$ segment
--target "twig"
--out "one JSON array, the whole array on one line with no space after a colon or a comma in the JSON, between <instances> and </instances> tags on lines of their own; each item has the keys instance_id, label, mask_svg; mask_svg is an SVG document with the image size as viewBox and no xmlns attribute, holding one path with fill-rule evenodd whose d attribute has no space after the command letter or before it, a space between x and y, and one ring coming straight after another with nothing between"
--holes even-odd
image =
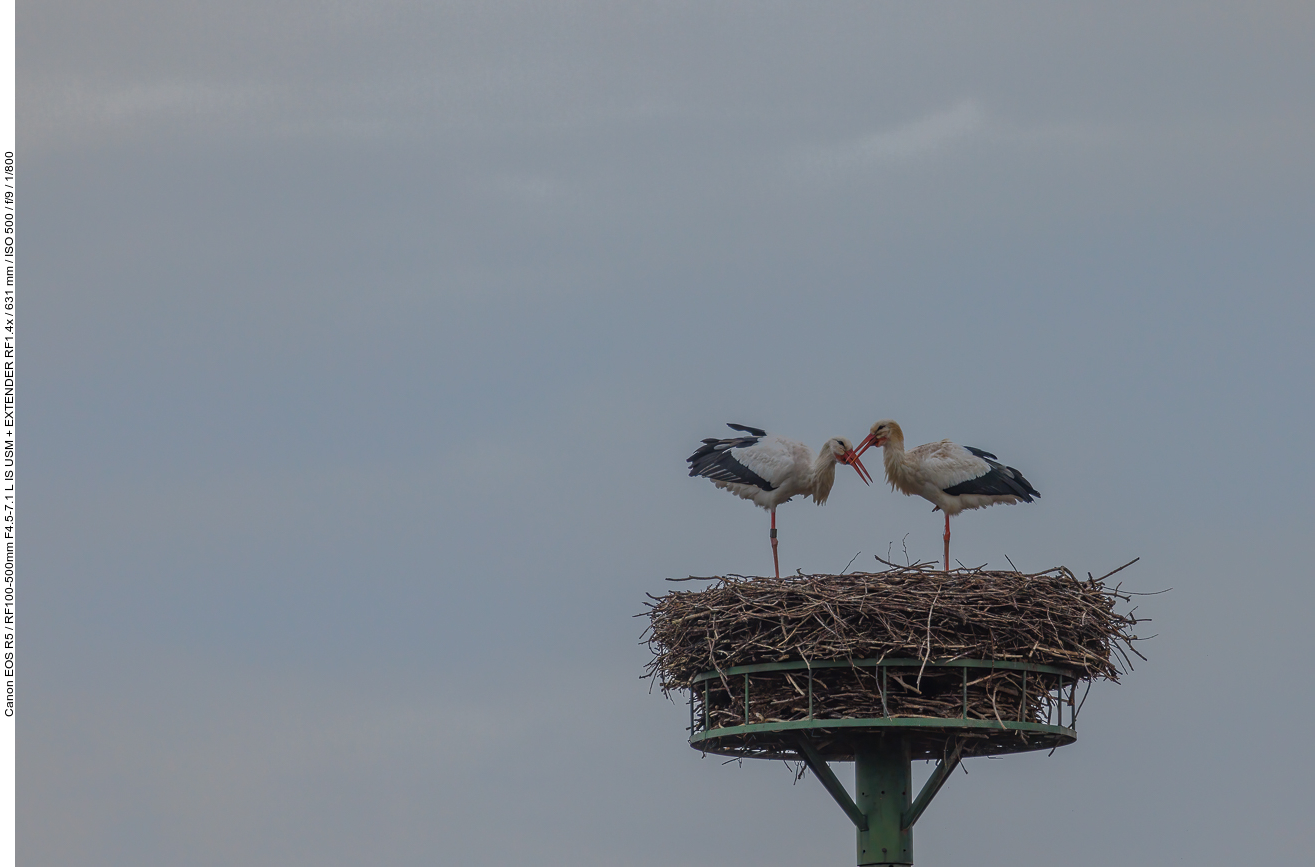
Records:
<instances>
[{"instance_id":1,"label":"twig","mask_svg":"<svg viewBox=\"0 0 1315 867\"><path fill-rule=\"evenodd\" d=\"M1140 560L1140 556L1128 562L1109 573L1100 577L1097 582L1102 582L1126 568L1134 564Z\"/></svg>"},{"instance_id":2,"label":"twig","mask_svg":"<svg viewBox=\"0 0 1315 867\"><path fill-rule=\"evenodd\" d=\"M927 630L926 653L923 657L917 680L917 687L920 688L922 676L931 653L931 628L932 614L937 600L939 599L942 588L938 588L936 595L928 609L927 620Z\"/></svg>"}]
</instances>

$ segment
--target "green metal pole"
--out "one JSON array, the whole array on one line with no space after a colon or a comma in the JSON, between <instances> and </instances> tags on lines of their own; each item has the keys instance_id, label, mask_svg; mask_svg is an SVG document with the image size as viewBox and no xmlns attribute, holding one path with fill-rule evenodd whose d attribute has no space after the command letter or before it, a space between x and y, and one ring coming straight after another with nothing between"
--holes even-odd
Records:
<instances>
[{"instance_id":1,"label":"green metal pole","mask_svg":"<svg viewBox=\"0 0 1315 867\"><path fill-rule=\"evenodd\" d=\"M857 863L862 867L869 865L912 865L912 828L902 829L901 815L910 807L912 782L911 765L907 746L903 738L883 737L872 739L857 750L855 756L856 804L868 820L868 828L857 832Z\"/></svg>"}]
</instances>

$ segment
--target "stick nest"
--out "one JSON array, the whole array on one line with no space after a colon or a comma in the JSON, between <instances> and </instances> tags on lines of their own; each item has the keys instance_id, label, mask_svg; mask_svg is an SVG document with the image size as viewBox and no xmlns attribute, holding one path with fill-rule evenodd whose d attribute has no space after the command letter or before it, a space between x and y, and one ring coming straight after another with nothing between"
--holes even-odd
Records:
<instances>
[{"instance_id":1,"label":"stick nest","mask_svg":"<svg viewBox=\"0 0 1315 867\"><path fill-rule=\"evenodd\" d=\"M1130 601L1130 595L1104 583L1112 574L1083 581L1063 566L1031 574L975 568L943 572L929 563L901 566L880 561L890 568L873 573L799 575L780 579L726 575L701 591L674 591L651 600L645 639L653 654L645 672L665 693L690 688L698 702L698 716L710 727L805 719L811 708L814 718L839 718L919 716L1045 722L1061 700L1072 707L1074 680L1116 680L1132 668L1134 626L1143 620L1114 611L1117 603ZM884 658L922 661L917 667L887 669L884 682L873 667L814 668L807 690L808 671L751 674L752 699L746 711L742 676L714 678L711 690L693 680L699 674L743 665L791 661L847 661ZM961 669L937 668L928 661L963 659L1025 662L1057 667L1068 672L1062 689L1059 675L1003 669L971 669L966 708Z\"/></svg>"}]
</instances>

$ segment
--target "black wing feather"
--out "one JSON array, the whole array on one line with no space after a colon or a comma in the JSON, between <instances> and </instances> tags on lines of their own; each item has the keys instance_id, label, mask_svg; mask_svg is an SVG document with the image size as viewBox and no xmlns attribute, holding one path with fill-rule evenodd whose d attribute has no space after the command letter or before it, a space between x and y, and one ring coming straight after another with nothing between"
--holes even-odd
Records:
<instances>
[{"instance_id":1,"label":"black wing feather","mask_svg":"<svg viewBox=\"0 0 1315 867\"><path fill-rule=\"evenodd\" d=\"M756 486L765 491L771 491L776 487L741 463L731 453L732 449L754 446L767 433L759 429L731 424L731 428L751 433L752 436L724 439L706 438L699 449L686 460L690 465L689 476L694 477L705 477L716 481L731 482Z\"/></svg>"},{"instance_id":2,"label":"black wing feather","mask_svg":"<svg viewBox=\"0 0 1315 867\"><path fill-rule=\"evenodd\" d=\"M734 430L741 431L760 438L766 436L767 432L765 430L756 428L733 423L728 423L727 426Z\"/></svg>"},{"instance_id":3,"label":"black wing feather","mask_svg":"<svg viewBox=\"0 0 1315 867\"><path fill-rule=\"evenodd\" d=\"M955 496L967 494L1016 496L1028 504L1041 495L1017 469L1000 464L991 453L972 447L965 447L970 452L986 461L991 468L985 474L942 490L946 493Z\"/></svg>"}]
</instances>

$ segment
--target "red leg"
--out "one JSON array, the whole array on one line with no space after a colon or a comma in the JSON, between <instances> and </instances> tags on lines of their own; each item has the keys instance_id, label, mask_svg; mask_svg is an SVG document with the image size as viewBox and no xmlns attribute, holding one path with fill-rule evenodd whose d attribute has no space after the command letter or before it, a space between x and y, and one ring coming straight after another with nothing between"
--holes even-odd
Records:
<instances>
[{"instance_id":1,"label":"red leg","mask_svg":"<svg viewBox=\"0 0 1315 867\"><path fill-rule=\"evenodd\" d=\"M775 515L775 510L771 509L771 522L770 537L774 563L776 579L779 579L779 563L777 547L778 547L777 534Z\"/></svg>"},{"instance_id":2,"label":"red leg","mask_svg":"<svg viewBox=\"0 0 1315 867\"><path fill-rule=\"evenodd\" d=\"M944 553L945 571L948 572L950 568L949 563L949 551L950 535L949 516L947 512L945 515L945 530L943 538L944 542Z\"/></svg>"}]
</instances>

